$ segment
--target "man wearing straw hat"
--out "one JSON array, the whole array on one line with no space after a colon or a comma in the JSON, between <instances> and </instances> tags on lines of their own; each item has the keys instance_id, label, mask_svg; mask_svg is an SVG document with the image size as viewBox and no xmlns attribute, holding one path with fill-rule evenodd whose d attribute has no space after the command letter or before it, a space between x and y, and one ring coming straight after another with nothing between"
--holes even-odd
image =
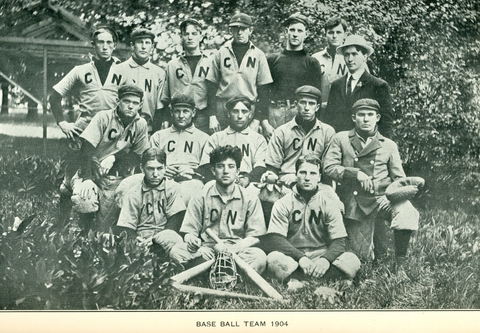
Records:
<instances>
[{"instance_id":1,"label":"man wearing straw hat","mask_svg":"<svg viewBox=\"0 0 480 333\"><path fill-rule=\"evenodd\" d=\"M356 35L350 35L345 40L344 44L337 48L337 53L343 55L348 70L348 74L336 80L332 83L327 105L325 113L319 118L324 122L332 126L338 132L352 129L351 114L351 107L357 100L368 98L376 100L380 104L381 119L378 125L378 129L381 134L390 138L392 134L393 116L392 101L387 82L375 77L366 71L366 63L368 58L374 51L372 47L368 44L362 36Z\"/></svg>"}]
</instances>

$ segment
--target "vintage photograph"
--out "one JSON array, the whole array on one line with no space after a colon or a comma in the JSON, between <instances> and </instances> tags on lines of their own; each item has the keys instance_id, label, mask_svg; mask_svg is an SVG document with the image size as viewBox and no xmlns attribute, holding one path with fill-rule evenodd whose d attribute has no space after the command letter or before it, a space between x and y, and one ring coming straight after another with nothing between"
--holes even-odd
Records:
<instances>
[{"instance_id":1,"label":"vintage photograph","mask_svg":"<svg viewBox=\"0 0 480 333\"><path fill-rule=\"evenodd\" d=\"M479 3L475 0L364 0L283 0L202 1L198 0L8 0L0 4L0 71L1 97L0 138L0 309L18 311L90 311L133 310L175 312L200 311L279 311L274 317L250 316L246 324L264 331L287 329L290 310L480 310L480 74ZM243 327L243 321L204 316L192 322L191 329Z\"/></svg>"}]
</instances>

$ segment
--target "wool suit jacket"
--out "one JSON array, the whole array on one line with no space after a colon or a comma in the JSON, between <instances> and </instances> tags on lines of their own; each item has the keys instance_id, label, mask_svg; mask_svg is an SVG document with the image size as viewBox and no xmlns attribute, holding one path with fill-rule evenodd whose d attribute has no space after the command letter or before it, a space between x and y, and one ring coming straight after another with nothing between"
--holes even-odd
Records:
<instances>
[{"instance_id":1,"label":"wool suit jacket","mask_svg":"<svg viewBox=\"0 0 480 333\"><path fill-rule=\"evenodd\" d=\"M323 165L324 174L333 179L337 182L337 193L345 207L345 217L361 221L364 217L370 215L379 204L386 189L394 180L405 177L397 145L391 140L378 133L376 137L363 148L360 139L353 130L337 133L332 140L324 158ZM357 175L360 170L372 178L373 188L372 192L367 192L362 189L357 179Z\"/></svg>"},{"instance_id":2,"label":"wool suit jacket","mask_svg":"<svg viewBox=\"0 0 480 333\"><path fill-rule=\"evenodd\" d=\"M346 93L347 75L344 76L332 82L331 88L328 99L328 103L325 112L320 115L320 120L332 126L336 132L351 130L354 126L352 119L351 110L354 103L361 99L368 98L376 100L380 106L380 110L381 118L378 125L378 129L381 134L391 138L394 118L392 106L392 100L387 82L373 76L369 73L365 71L360 78L356 86L349 97Z\"/></svg>"}]
</instances>

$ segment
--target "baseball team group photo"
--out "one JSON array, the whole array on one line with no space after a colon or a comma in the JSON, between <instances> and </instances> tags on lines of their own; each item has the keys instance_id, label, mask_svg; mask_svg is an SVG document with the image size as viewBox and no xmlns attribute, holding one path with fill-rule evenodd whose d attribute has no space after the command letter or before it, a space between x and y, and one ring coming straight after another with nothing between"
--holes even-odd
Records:
<instances>
[{"instance_id":1,"label":"baseball team group photo","mask_svg":"<svg viewBox=\"0 0 480 333\"><path fill-rule=\"evenodd\" d=\"M478 4L473 0L348 1L344 0L258 1L176 1L16 0L0 7L0 79L2 98L0 129L0 310L127 310L460 309L480 309L480 86Z\"/></svg>"}]
</instances>

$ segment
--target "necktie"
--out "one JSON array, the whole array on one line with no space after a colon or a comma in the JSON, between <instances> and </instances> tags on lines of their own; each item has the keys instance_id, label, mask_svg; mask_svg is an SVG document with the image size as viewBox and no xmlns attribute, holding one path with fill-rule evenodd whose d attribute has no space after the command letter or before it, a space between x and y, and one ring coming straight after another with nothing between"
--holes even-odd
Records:
<instances>
[{"instance_id":1,"label":"necktie","mask_svg":"<svg viewBox=\"0 0 480 333\"><path fill-rule=\"evenodd\" d=\"M350 96L352 92L352 86L353 76L350 76L350 77L347 84L347 88L346 92L347 96Z\"/></svg>"}]
</instances>

